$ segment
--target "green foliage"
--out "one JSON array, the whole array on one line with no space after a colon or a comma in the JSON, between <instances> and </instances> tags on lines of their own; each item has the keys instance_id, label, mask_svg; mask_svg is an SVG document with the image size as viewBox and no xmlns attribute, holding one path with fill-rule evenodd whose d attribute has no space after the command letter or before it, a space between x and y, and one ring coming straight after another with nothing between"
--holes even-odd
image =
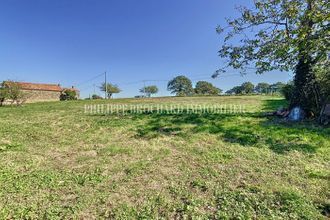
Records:
<instances>
[{"instance_id":1,"label":"green foliage","mask_svg":"<svg viewBox=\"0 0 330 220\"><path fill-rule=\"evenodd\" d=\"M92 97L92 99L102 99L104 98L96 94L93 94Z\"/></svg>"},{"instance_id":2,"label":"green foliage","mask_svg":"<svg viewBox=\"0 0 330 220\"><path fill-rule=\"evenodd\" d=\"M316 79L320 87L321 104L330 103L330 77L329 68L323 68L325 67L323 66L329 67L330 65L330 54L328 60L324 62L324 66L323 65L314 66L316 67L312 70L316 72Z\"/></svg>"},{"instance_id":3,"label":"green foliage","mask_svg":"<svg viewBox=\"0 0 330 220\"><path fill-rule=\"evenodd\" d=\"M0 106L2 106L5 101L8 97L8 89L1 86L0 87Z\"/></svg>"},{"instance_id":4,"label":"green foliage","mask_svg":"<svg viewBox=\"0 0 330 220\"><path fill-rule=\"evenodd\" d=\"M108 98L112 98L113 94L120 93L121 91L121 89L116 85L109 83L108 82L106 86L105 87L105 83L101 83L103 84L100 86L101 91L105 92L106 90L108 97Z\"/></svg>"},{"instance_id":5,"label":"green foliage","mask_svg":"<svg viewBox=\"0 0 330 220\"><path fill-rule=\"evenodd\" d=\"M77 100L77 94L75 90L67 89L65 90L61 93L60 98L61 101L70 100Z\"/></svg>"},{"instance_id":6,"label":"green foliage","mask_svg":"<svg viewBox=\"0 0 330 220\"><path fill-rule=\"evenodd\" d=\"M195 90L195 94L202 95L219 95L221 93L221 89L220 89L216 87L210 83L205 81L199 81L196 83Z\"/></svg>"},{"instance_id":7,"label":"green foliage","mask_svg":"<svg viewBox=\"0 0 330 220\"><path fill-rule=\"evenodd\" d=\"M193 90L192 83L190 79L186 77L181 75L176 77L170 81L168 83L167 88L172 94L176 94L176 96L188 96L192 95L194 91Z\"/></svg>"},{"instance_id":8,"label":"green foliage","mask_svg":"<svg viewBox=\"0 0 330 220\"><path fill-rule=\"evenodd\" d=\"M226 94L241 94L242 93L241 90L241 86L234 86L233 88L227 91L226 90Z\"/></svg>"},{"instance_id":9,"label":"green foliage","mask_svg":"<svg viewBox=\"0 0 330 220\"><path fill-rule=\"evenodd\" d=\"M307 112L313 111L316 114L318 114L321 107L320 102L320 98L319 89L315 73L312 70L312 61L310 56L306 55L306 58L301 58L298 63L296 67L294 79L294 85L295 89L290 103L290 107L300 106Z\"/></svg>"},{"instance_id":10,"label":"green foliage","mask_svg":"<svg viewBox=\"0 0 330 220\"><path fill-rule=\"evenodd\" d=\"M26 94L23 93L18 83L11 81L4 81L1 88L2 97L0 97L1 105L6 99L11 102L11 104L21 105L22 104L26 101L27 97Z\"/></svg>"},{"instance_id":11,"label":"green foliage","mask_svg":"<svg viewBox=\"0 0 330 220\"><path fill-rule=\"evenodd\" d=\"M271 85L270 86L269 88L271 93L280 93L282 89L286 84L282 82L279 82L275 83Z\"/></svg>"},{"instance_id":12,"label":"green foliage","mask_svg":"<svg viewBox=\"0 0 330 220\"><path fill-rule=\"evenodd\" d=\"M292 100L295 88L293 82L290 82L288 83L281 88L281 92L282 94L286 99L286 101L287 99L290 103L291 101Z\"/></svg>"},{"instance_id":13,"label":"green foliage","mask_svg":"<svg viewBox=\"0 0 330 220\"><path fill-rule=\"evenodd\" d=\"M254 92L254 85L250 82L245 82L241 85L242 93L246 94L250 94Z\"/></svg>"},{"instance_id":14,"label":"green foliage","mask_svg":"<svg viewBox=\"0 0 330 220\"><path fill-rule=\"evenodd\" d=\"M260 84L259 82L255 88L256 92L261 93L268 93L269 91L270 85L268 83L262 82Z\"/></svg>"},{"instance_id":15,"label":"green foliage","mask_svg":"<svg viewBox=\"0 0 330 220\"><path fill-rule=\"evenodd\" d=\"M143 93L144 93L149 97L153 94L159 93L158 92L158 87L154 85L150 85L152 86L146 86L140 89L140 92Z\"/></svg>"},{"instance_id":16,"label":"green foliage","mask_svg":"<svg viewBox=\"0 0 330 220\"><path fill-rule=\"evenodd\" d=\"M225 33L225 38L224 43L219 53L221 57L230 59L228 65L236 69L246 70L249 65L255 65L258 74L276 69L284 71L294 70L299 58L303 55L299 53L299 48L304 47L312 54L315 53L315 63L325 59L329 50L329 44L327 40L328 31L327 33L329 11L328 6L324 0L316 0L312 1L298 0L277 1L265 0L254 1L254 7L249 8L241 6L238 9L241 16L235 19L227 19L227 28L220 27L216 28L218 33ZM235 37L239 38L242 44L238 45L232 44L232 40L237 40ZM311 26L306 25L309 21L313 22ZM257 32L252 35L246 33L251 32Z\"/></svg>"},{"instance_id":17,"label":"green foliage","mask_svg":"<svg viewBox=\"0 0 330 220\"><path fill-rule=\"evenodd\" d=\"M250 82L245 82L240 85L241 86L236 86L226 92L228 94L250 94L254 92L254 85Z\"/></svg>"},{"instance_id":18,"label":"green foliage","mask_svg":"<svg viewBox=\"0 0 330 220\"><path fill-rule=\"evenodd\" d=\"M226 34L223 45L219 52L220 57L229 59L228 65L219 71L223 71L228 66L245 72L252 65L254 65L257 73L262 73L273 70L290 71L295 71L295 77L294 82L296 90L290 106L300 106L307 111L319 111L322 98L320 91L325 89L317 82L315 75L315 67L326 69L327 65L328 54L330 50L329 37L329 4L324 0L289 0L283 1L259 0L254 2L254 7L250 8L244 7L239 7L240 16L235 19L227 19L228 26L226 28L218 27L217 32ZM217 72L215 76L220 75Z\"/></svg>"}]
</instances>

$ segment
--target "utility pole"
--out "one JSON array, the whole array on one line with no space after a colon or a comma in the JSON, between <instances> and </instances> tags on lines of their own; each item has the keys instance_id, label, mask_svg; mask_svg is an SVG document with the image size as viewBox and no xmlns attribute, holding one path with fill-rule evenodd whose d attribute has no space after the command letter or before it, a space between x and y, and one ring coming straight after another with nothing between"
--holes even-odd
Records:
<instances>
[{"instance_id":1,"label":"utility pole","mask_svg":"<svg viewBox=\"0 0 330 220\"><path fill-rule=\"evenodd\" d=\"M146 83L145 85L146 80L143 80L144 85L143 89L144 93L144 97L146 97L146 93L145 89L146 87Z\"/></svg>"},{"instance_id":2,"label":"utility pole","mask_svg":"<svg viewBox=\"0 0 330 220\"><path fill-rule=\"evenodd\" d=\"M106 72L104 73L105 79L105 99L107 99L107 76Z\"/></svg>"}]
</instances>

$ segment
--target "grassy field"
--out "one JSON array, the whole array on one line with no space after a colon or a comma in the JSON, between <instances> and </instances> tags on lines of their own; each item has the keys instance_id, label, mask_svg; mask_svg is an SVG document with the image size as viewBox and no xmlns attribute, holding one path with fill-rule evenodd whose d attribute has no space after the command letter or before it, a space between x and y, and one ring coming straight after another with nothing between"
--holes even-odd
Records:
<instances>
[{"instance_id":1,"label":"grassy field","mask_svg":"<svg viewBox=\"0 0 330 220\"><path fill-rule=\"evenodd\" d=\"M0 109L0 219L9 218L47 219L80 218L152 219L157 218L176 219L267 219L271 218L282 219L322 219L329 215L330 207L330 128L323 128L308 122L295 124L290 124L274 118L261 117L262 112L273 110L286 103L282 99L263 96L232 97L155 98L151 99L118 99L107 101L81 101L28 104L22 107L4 107ZM249 112L244 114L172 114L92 115L84 114L84 105L92 103L121 103L125 104L150 103L200 103L246 104Z\"/></svg>"}]
</instances>

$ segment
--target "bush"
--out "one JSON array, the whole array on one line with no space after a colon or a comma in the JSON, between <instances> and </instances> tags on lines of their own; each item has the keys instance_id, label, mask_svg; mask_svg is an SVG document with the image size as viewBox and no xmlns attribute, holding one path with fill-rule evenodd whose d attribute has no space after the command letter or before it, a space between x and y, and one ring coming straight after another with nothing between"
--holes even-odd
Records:
<instances>
[{"instance_id":1,"label":"bush","mask_svg":"<svg viewBox=\"0 0 330 220\"><path fill-rule=\"evenodd\" d=\"M92 95L92 99L102 99L104 98L98 95L94 94Z\"/></svg>"},{"instance_id":2,"label":"bush","mask_svg":"<svg viewBox=\"0 0 330 220\"><path fill-rule=\"evenodd\" d=\"M289 82L289 83L285 85L281 88L281 92L287 101L288 100L290 103L293 97L293 94L295 89L294 84L291 82Z\"/></svg>"},{"instance_id":3,"label":"bush","mask_svg":"<svg viewBox=\"0 0 330 220\"><path fill-rule=\"evenodd\" d=\"M77 96L76 91L67 89L68 90L65 90L61 93L60 98L61 101L68 100L76 100L77 98Z\"/></svg>"},{"instance_id":4,"label":"bush","mask_svg":"<svg viewBox=\"0 0 330 220\"><path fill-rule=\"evenodd\" d=\"M20 105L24 103L27 99L27 97L25 93L23 92L22 91L18 83L11 81L6 81L4 82L3 82L1 87L0 90L0 99L1 105L7 100L12 104L16 103L16 105Z\"/></svg>"},{"instance_id":5,"label":"bush","mask_svg":"<svg viewBox=\"0 0 330 220\"><path fill-rule=\"evenodd\" d=\"M8 98L8 90L6 88L0 87L0 106L2 106L7 98Z\"/></svg>"},{"instance_id":6,"label":"bush","mask_svg":"<svg viewBox=\"0 0 330 220\"><path fill-rule=\"evenodd\" d=\"M319 76L318 80L320 88L321 95L322 101L321 105L330 102L330 74L324 74L320 76Z\"/></svg>"}]
</instances>

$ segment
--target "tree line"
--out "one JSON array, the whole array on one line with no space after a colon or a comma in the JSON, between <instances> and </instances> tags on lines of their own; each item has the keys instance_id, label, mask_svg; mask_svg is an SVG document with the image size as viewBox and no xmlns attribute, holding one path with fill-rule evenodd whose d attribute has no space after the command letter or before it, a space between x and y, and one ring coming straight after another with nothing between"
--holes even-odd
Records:
<instances>
[{"instance_id":1,"label":"tree line","mask_svg":"<svg viewBox=\"0 0 330 220\"><path fill-rule=\"evenodd\" d=\"M255 86L253 83L249 82L245 82L241 84L241 85L233 87L233 88L227 91L226 90L226 94L230 94L228 95L235 94L253 94L251 93L260 94L276 94L283 93L284 88L288 89L286 88L289 86L291 86L292 82L287 83L279 82L272 84L271 84L264 82L259 83Z\"/></svg>"},{"instance_id":2,"label":"tree line","mask_svg":"<svg viewBox=\"0 0 330 220\"><path fill-rule=\"evenodd\" d=\"M168 82L167 86L167 90L176 96L203 96L221 95L223 91L222 89L218 88L211 83L206 81L198 81L194 88L192 81L187 77L183 75L179 75ZM253 94L283 94L287 97L292 97L293 87L293 82L286 83L280 82L275 83L271 84L265 82L261 82L256 85L250 82L245 82L238 86L235 86L224 93L228 95ZM150 97L155 94L159 93L159 88L155 85L151 85L145 86L138 91L144 95L134 96L138 98L145 97ZM107 98L112 98L114 93L118 93L122 91L118 86L110 83L108 83L107 94ZM104 82L100 87L101 91L106 92ZM103 97L97 95L93 95L92 98L95 99L102 99Z\"/></svg>"},{"instance_id":3,"label":"tree line","mask_svg":"<svg viewBox=\"0 0 330 220\"><path fill-rule=\"evenodd\" d=\"M168 82L167 86L167 90L176 95L177 96L181 96L204 95L220 95L223 91L219 88L218 88L211 83L206 81L198 81L194 88L191 80L185 76L181 75L174 78ZM107 98L112 98L114 94L120 93L123 90L118 87L120 86L110 83L102 83L99 90L106 93ZM143 94L135 97L150 97L155 94L159 93L159 88L155 85L150 85L140 88L139 92ZM93 94L91 98L94 99L101 99L104 97L98 96L100 95Z\"/></svg>"}]
</instances>

